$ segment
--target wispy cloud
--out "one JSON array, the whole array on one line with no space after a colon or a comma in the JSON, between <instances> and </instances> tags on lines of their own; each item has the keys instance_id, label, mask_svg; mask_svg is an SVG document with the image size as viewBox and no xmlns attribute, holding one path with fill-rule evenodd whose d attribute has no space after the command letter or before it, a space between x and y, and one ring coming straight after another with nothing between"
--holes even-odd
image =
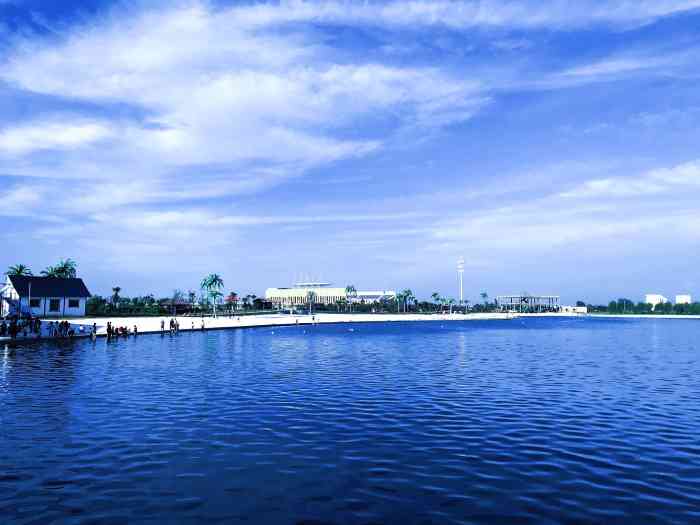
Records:
<instances>
[{"instance_id":1,"label":"wispy cloud","mask_svg":"<svg viewBox=\"0 0 700 525\"><path fill-rule=\"evenodd\" d=\"M214 10L197 1L187 7L139 13L127 19L113 17L70 32L55 40L19 40L4 65L0 77L20 90L107 106L117 104L135 107L146 117L113 123L87 122L78 114L73 120L8 124L0 136L0 151L19 156L45 149L59 150L88 149L80 156L55 157L50 167L18 161L5 167L11 173L47 177L112 178L117 170L121 180L152 180L154 185L174 169L198 169L215 163L228 173L229 187L237 187L236 180L246 181L247 173L258 171L260 163L276 167L281 181L311 168L370 154L382 146L383 137L360 136L350 140L343 131L359 122L385 117L397 121L394 128L430 129L469 119L485 101L479 81L461 78L432 67L399 67L375 62L338 60L324 46L312 41L302 29L278 35L267 30L266 19L253 7ZM207 184L207 176L200 171L201 184Z\"/></svg>"},{"instance_id":2,"label":"wispy cloud","mask_svg":"<svg viewBox=\"0 0 700 525\"><path fill-rule=\"evenodd\" d=\"M78 148L111 138L115 134L110 125L105 123L87 121L83 119L73 122L56 119L46 121L24 123L17 126L4 129L0 129L0 157L5 155L10 156L24 155L43 150L69 150Z\"/></svg>"},{"instance_id":3,"label":"wispy cloud","mask_svg":"<svg viewBox=\"0 0 700 525\"><path fill-rule=\"evenodd\" d=\"M366 259L385 267L392 277L394 262L410 260L400 272L429 272L456 254L470 252L470 265L487 268L492 258L589 248L647 235L660 239L675 219L686 225L699 223L691 201L698 196L699 162L680 163L693 156L698 103L694 80L700 60L691 26L700 14L700 0L577 1L489 0L214 2L187 0L175 4L115 2L112 11L32 32L26 28L5 38L0 55L0 184L1 211L34 242L9 249L11 254L48 246L61 257L80 252L88 265L108 264L123 272L135 267L154 271L180 255L188 267L203 268L212 261L223 265L250 254L274 266L269 244L307 262L322 244L324 256L315 258L353 272ZM648 140L678 126L689 131L675 133L665 151L649 151ZM636 130L644 130L647 144L634 145ZM642 204L651 215L631 221ZM688 17L683 36L676 33Z\"/></svg>"},{"instance_id":4,"label":"wispy cloud","mask_svg":"<svg viewBox=\"0 0 700 525\"><path fill-rule=\"evenodd\" d=\"M439 25L457 29L473 28L479 26L491 27L546 28L575 28L600 24L609 25L624 25L649 23L659 18L700 8L700 0L610 0L606 1L590 0L580 0L574 3L562 0L545 1L527 0L505 2L496 0L468 0L461 2L442 0L422 0L394 1L372 4L356 1L327 1L317 2L298 0L283 1L279 8L266 4L258 5L254 8L242 8L237 13L239 21L250 24L264 24L311 20L351 24L398 26L432 26Z\"/></svg>"},{"instance_id":5,"label":"wispy cloud","mask_svg":"<svg viewBox=\"0 0 700 525\"><path fill-rule=\"evenodd\" d=\"M633 197L666 193L682 190L698 192L700 188L700 161L693 161L669 168L656 169L637 176L623 176L610 178L590 180L570 190L564 192L560 195L568 199L624 197Z\"/></svg>"}]
</instances>

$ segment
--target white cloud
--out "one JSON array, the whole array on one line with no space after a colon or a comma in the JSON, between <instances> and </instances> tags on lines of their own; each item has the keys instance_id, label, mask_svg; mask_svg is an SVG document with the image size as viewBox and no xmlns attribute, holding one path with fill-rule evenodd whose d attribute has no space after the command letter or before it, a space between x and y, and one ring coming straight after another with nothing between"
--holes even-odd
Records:
<instances>
[{"instance_id":1,"label":"white cloud","mask_svg":"<svg viewBox=\"0 0 700 525\"><path fill-rule=\"evenodd\" d=\"M94 179L151 180L154 187L174 169L219 165L226 174L229 187L250 186L249 173L259 173L261 163L272 167L281 182L310 168L368 154L380 148L385 137L344 138L342 130L364 120L385 117L396 120L395 127L408 126L419 129L439 127L470 118L487 100L478 81L454 77L436 68L399 67L378 63L337 60L332 51L314 40L302 29L273 34L256 6L215 10L195 1L190 6L135 14L128 18L112 17L62 36L56 41L18 41L0 73L0 78L18 88L44 94L102 104L125 104L140 108L148 115L145 120L107 124L74 122L21 124L5 129L5 149L19 155L46 148L67 150L108 140L107 147L94 148L77 156L58 156L50 166L18 162L7 167L7 171L24 175ZM272 177L266 176L261 186L269 185ZM198 175L205 186L207 174ZM286 5L280 12L296 9Z\"/></svg>"},{"instance_id":2,"label":"white cloud","mask_svg":"<svg viewBox=\"0 0 700 525\"><path fill-rule=\"evenodd\" d=\"M43 195L38 191L28 186L17 185L9 188L0 194L0 215L9 216L31 216L35 207L41 202Z\"/></svg>"},{"instance_id":3,"label":"white cloud","mask_svg":"<svg viewBox=\"0 0 700 525\"><path fill-rule=\"evenodd\" d=\"M22 155L40 150L68 150L91 144L110 138L114 134L109 124L88 121L66 122L55 119L47 121L32 122L0 130L0 155Z\"/></svg>"},{"instance_id":4,"label":"white cloud","mask_svg":"<svg viewBox=\"0 0 700 525\"><path fill-rule=\"evenodd\" d=\"M596 77L607 76L655 68L670 62L667 60L662 60L650 58L612 58L597 62L576 67L566 70L560 74L563 76L576 77Z\"/></svg>"},{"instance_id":5,"label":"white cloud","mask_svg":"<svg viewBox=\"0 0 700 525\"><path fill-rule=\"evenodd\" d=\"M664 168L653 170L637 176L617 177L590 180L570 190L560 193L563 198L601 198L634 197L675 192L681 189L695 191L700 190L700 161L693 161L670 168Z\"/></svg>"},{"instance_id":6,"label":"white cloud","mask_svg":"<svg viewBox=\"0 0 700 525\"><path fill-rule=\"evenodd\" d=\"M467 0L460 2L444 0L406 0L372 4L358 1L320 1L287 0L282 2L279 7L266 4L237 9L237 18L242 24L261 25L276 23L310 21L368 25L403 26L423 26L440 25L456 29L463 29L481 26L489 27L546 28L575 28L601 24L614 25L644 24L660 18L700 7L700 0L579 0L575 2L564 0L524 0L507 2L496 0Z\"/></svg>"},{"instance_id":7,"label":"white cloud","mask_svg":"<svg viewBox=\"0 0 700 525\"><path fill-rule=\"evenodd\" d=\"M264 237L273 236L283 227L337 230L331 242L361 256L390 250L393 256L419 261L435 255L467 247L482 258L523 248L524 253L591 239L614 239L667 225L673 219L628 221L630 211L596 201L595 197L631 198L670 193L672 188L694 188L697 165L651 172L642 177L612 178L604 174L558 196L560 180L548 175L535 184L533 177L495 177L491 184L473 173L488 170L479 160L462 174L480 181L466 194L420 196L393 187L393 200L382 187L374 200L353 194L348 205L321 187L319 203L300 196L295 216L289 204L275 216L276 199L288 199L285 189L243 209L236 196L265 190L315 169L322 179L333 162L365 156L403 139L406 129L421 133L467 120L485 105L494 90L568 86L667 69L688 57L662 57L621 53L585 65L563 65L561 73L528 73L529 60L446 70L444 64L418 65L416 48L387 59L387 54L332 48L335 42L304 22L351 24L414 30L438 25L460 30L474 28L577 29L599 24L622 26L641 24L700 5L700 1L553 2L437 1L393 2L283 2L279 5L251 3L232 8L212 8L202 1L158 11L120 13L46 38L14 40L0 71L0 79L17 89L48 95L41 99L91 110L99 107L99 117L89 118L80 115L32 116L28 122L4 122L0 135L0 166L4 173L36 177L2 194L7 204L2 213L68 218L73 223L35 231L40 240L76 246L95 262L103 258L121 269L143 264L143 254L154 268L186 247L206 258L228 259L238 253L238 239L258 226L269 226ZM508 208L492 206L495 194L501 203L541 194L543 186L553 193L549 198ZM525 49L528 39L507 37L507 31L494 31L500 49ZM588 206L572 208L573 197L592 199ZM687 207L673 217L698 220ZM250 238L241 251L260 249ZM425 164L425 176L434 176L437 167ZM677 213L666 201L660 211ZM308 245L317 244L320 237L308 236Z\"/></svg>"}]
</instances>

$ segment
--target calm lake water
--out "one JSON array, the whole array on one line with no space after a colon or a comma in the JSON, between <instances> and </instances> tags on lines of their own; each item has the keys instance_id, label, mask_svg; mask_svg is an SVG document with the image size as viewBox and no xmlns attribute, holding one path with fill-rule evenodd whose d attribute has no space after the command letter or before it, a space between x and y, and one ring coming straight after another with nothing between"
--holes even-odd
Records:
<instances>
[{"instance_id":1,"label":"calm lake water","mask_svg":"<svg viewBox=\"0 0 700 525\"><path fill-rule=\"evenodd\" d=\"M700 523L700 322L676 320L530 319L513 321L298 327L184 334L175 337L141 336L137 339L38 345L0 352L0 519L2 523L206 523L357 524L382 523Z\"/></svg>"}]
</instances>

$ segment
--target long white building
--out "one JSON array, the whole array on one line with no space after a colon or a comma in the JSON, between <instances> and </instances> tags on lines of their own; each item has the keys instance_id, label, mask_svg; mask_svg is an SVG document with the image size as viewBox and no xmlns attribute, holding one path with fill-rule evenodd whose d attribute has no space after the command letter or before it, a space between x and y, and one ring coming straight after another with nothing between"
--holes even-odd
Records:
<instances>
[{"instance_id":1,"label":"long white building","mask_svg":"<svg viewBox=\"0 0 700 525\"><path fill-rule=\"evenodd\" d=\"M313 304L335 305L343 301L350 303L375 303L385 300L392 300L396 298L396 292L392 290L358 291L348 294L345 287L333 287L331 283L321 282L308 282L304 283L298 283L291 287L279 288L268 288L265 293L266 300L283 307Z\"/></svg>"},{"instance_id":2,"label":"long white building","mask_svg":"<svg viewBox=\"0 0 700 525\"><path fill-rule=\"evenodd\" d=\"M664 304L670 302L666 297L660 294L645 294L645 303L652 305L653 308L660 304Z\"/></svg>"},{"instance_id":3,"label":"long white building","mask_svg":"<svg viewBox=\"0 0 700 525\"><path fill-rule=\"evenodd\" d=\"M690 304L692 303L692 299L691 295L687 294L678 294L680 295L676 295L675 302L678 305L685 305Z\"/></svg>"}]
</instances>

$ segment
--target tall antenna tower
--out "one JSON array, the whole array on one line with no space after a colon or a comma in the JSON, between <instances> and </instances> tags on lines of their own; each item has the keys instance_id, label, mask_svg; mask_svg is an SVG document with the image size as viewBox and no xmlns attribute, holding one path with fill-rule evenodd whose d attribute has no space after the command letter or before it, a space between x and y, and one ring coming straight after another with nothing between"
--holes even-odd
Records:
<instances>
[{"instance_id":1,"label":"tall antenna tower","mask_svg":"<svg viewBox=\"0 0 700 525\"><path fill-rule=\"evenodd\" d=\"M459 301L460 307L463 303L463 282L464 266L465 262L463 257L459 257L457 264L457 271L459 283Z\"/></svg>"}]
</instances>

